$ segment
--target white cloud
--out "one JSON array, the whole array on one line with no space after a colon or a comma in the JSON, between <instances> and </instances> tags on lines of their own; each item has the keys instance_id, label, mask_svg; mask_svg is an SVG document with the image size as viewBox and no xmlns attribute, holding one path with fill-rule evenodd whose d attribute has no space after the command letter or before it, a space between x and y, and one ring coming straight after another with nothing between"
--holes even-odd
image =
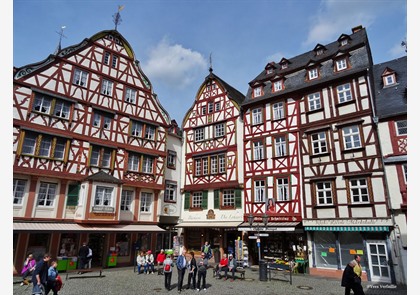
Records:
<instances>
[{"instance_id":1,"label":"white cloud","mask_svg":"<svg viewBox=\"0 0 420 295\"><path fill-rule=\"evenodd\" d=\"M320 5L320 9L315 14L310 21L310 30L307 38L304 42L304 46L314 46L319 43L325 42L329 42L335 38L338 38L340 34L345 33L351 34L351 28L361 25L364 27L369 27L373 22L378 11L377 2L361 1L323 0Z\"/></svg>"},{"instance_id":2,"label":"white cloud","mask_svg":"<svg viewBox=\"0 0 420 295\"><path fill-rule=\"evenodd\" d=\"M156 79L170 87L181 89L185 88L191 84L197 76L202 75L202 70L206 68L206 60L201 53L185 48L179 44L170 44L167 38L163 38L158 45L150 50L149 56L143 67L145 73L152 81Z\"/></svg>"}]
</instances>

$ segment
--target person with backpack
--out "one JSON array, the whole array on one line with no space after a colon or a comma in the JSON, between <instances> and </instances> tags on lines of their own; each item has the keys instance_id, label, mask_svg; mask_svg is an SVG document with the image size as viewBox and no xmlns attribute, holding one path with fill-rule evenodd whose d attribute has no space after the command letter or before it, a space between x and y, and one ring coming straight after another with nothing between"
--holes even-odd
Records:
<instances>
[{"instance_id":1,"label":"person with backpack","mask_svg":"<svg viewBox=\"0 0 420 295\"><path fill-rule=\"evenodd\" d=\"M165 287L166 290L170 291L171 287L172 268L174 265L171 255L168 254L163 262L164 281Z\"/></svg>"},{"instance_id":2,"label":"person with backpack","mask_svg":"<svg viewBox=\"0 0 420 295\"><path fill-rule=\"evenodd\" d=\"M207 242L209 241L205 241L205 243L202 247L201 252L205 253L205 258L208 260L210 260L212 257L213 256L211 247L209 243Z\"/></svg>"}]
</instances>

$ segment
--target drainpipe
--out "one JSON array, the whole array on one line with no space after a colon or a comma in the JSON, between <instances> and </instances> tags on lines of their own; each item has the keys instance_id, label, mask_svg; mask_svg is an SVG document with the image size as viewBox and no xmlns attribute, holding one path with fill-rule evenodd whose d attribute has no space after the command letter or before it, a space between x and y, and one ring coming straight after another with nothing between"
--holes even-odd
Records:
<instances>
[{"instance_id":1,"label":"drainpipe","mask_svg":"<svg viewBox=\"0 0 420 295\"><path fill-rule=\"evenodd\" d=\"M379 147L383 168L385 186L385 190L387 198L387 202L390 212L390 216L392 220L393 230L387 235L387 239L391 242L394 249L394 254L398 259L402 281L406 284L406 280L404 271L403 266L402 255L400 255L400 250L398 241L398 237L395 233L395 229L398 228L395 219L394 211L392 207L390 192L389 191L388 180L385 167L380 137L380 134L378 130L378 126L379 120L376 114L375 106L374 102L373 97L374 92L371 85L369 74L370 72L368 67L367 70L367 80L369 95L372 107L372 118L375 128L377 132ZM390 255L390 259L389 264L391 268L391 278L394 284L396 282L395 273L394 269L394 265L392 262L392 255ZM394 241L390 240L391 235L394 237ZM388 251L389 255L392 251Z\"/></svg>"}]
</instances>

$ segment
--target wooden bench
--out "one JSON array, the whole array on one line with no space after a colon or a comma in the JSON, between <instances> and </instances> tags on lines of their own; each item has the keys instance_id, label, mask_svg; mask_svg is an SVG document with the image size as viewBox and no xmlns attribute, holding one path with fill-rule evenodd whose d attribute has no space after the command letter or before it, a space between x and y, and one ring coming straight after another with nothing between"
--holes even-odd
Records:
<instances>
[{"instance_id":1,"label":"wooden bench","mask_svg":"<svg viewBox=\"0 0 420 295\"><path fill-rule=\"evenodd\" d=\"M103 272L103 268L101 267L96 267L98 268L82 269L77 269L67 270L66 273L66 280L69 280L69 275L73 274L78 274L79 276L76 277L82 277L81 276L86 273L99 272L99 277L103 277L102 272ZM92 277L97 277L95 276L82 276L87 278ZM76 276L74 275L72 275L70 278L75 278Z\"/></svg>"},{"instance_id":2,"label":"wooden bench","mask_svg":"<svg viewBox=\"0 0 420 295\"><path fill-rule=\"evenodd\" d=\"M245 279L245 269L242 267L237 267L235 271L235 273L241 274L240 275L240 279ZM214 267L213 269L213 277L216 277L217 273L216 269Z\"/></svg>"}]
</instances>

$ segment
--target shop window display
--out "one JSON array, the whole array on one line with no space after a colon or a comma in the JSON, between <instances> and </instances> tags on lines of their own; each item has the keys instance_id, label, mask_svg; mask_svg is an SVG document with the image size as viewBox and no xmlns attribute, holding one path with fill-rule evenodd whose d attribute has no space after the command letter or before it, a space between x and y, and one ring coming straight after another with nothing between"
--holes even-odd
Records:
<instances>
[{"instance_id":1,"label":"shop window display","mask_svg":"<svg viewBox=\"0 0 420 295\"><path fill-rule=\"evenodd\" d=\"M334 233L330 232L314 232L315 251L316 267L337 268L337 260L336 237Z\"/></svg>"}]
</instances>

